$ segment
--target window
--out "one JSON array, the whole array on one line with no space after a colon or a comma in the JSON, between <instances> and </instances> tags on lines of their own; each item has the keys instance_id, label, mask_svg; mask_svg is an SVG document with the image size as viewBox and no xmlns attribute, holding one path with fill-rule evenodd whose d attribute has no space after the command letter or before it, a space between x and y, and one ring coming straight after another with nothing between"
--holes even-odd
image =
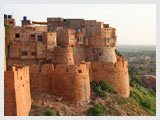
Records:
<instances>
[{"instance_id":1,"label":"window","mask_svg":"<svg viewBox=\"0 0 160 120\"><path fill-rule=\"evenodd\" d=\"M28 52L26 51L22 51L22 56L27 56L28 54Z\"/></svg>"},{"instance_id":2,"label":"window","mask_svg":"<svg viewBox=\"0 0 160 120\"><path fill-rule=\"evenodd\" d=\"M79 27L77 30L79 33L81 31Z\"/></svg>"},{"instance_id":3,"label":"window","mask_svg":"<svg viewBox=\"0 0 160 120\"><path fill-rule=\"evenodd\" d=\"M43 41L43 36L42 35L38 35L38 41Z\"/></svg>"},{"instance_id":4,"label":"window","mask_svg":"<svg viewBox=\"0 0 160 120\"><path fill-rule=\"evenodd\" d=\"M109 39L107 39L107 43L109 43Z\"/></svg>"},{"instance_id":5,"label":"window","mask_svg":"<svg viewBox=\"0 0 160 120\"><path fill-rule=\"evenodd\" d=\"M80 73L82 73L82 71L80 70L77 71Z\"/></svg>"},{"instance_id":6,"label":"window","mask_svg":"<svg viewBox=\"0 0 160 120\"><path fill-rule=\"evenodd\" d=\"M18 33L16 33L15 36L16 38L20 38L20 34Z\"/></svg>"},{"instance_id":7,"label":"window","mask_svg":"<svg viewBox=\"0 0 160 120\"><path fill-rule=\"evenodd\" d=\"M37 52L31 52L32 57L33 56L36 56L37 54Z\"/></svg>"},{"instance_id":8,"label":"window","mask_svg":"<svg viewBox=\"0 0 160 120\"><path fill-rule=\"evenodd\" d=\"M35 35L33 33L31 36L31 40L35 40Z\"/></svg>"},{"instance_id":9,"label":"window","mask_svg":"<svg viewBox=\"0 0 160 120\"><path fill-rule=\"evenodd\" d=\"M13 22L10 22L10 24L13 24Z\"/></svg>"}]
</instances>

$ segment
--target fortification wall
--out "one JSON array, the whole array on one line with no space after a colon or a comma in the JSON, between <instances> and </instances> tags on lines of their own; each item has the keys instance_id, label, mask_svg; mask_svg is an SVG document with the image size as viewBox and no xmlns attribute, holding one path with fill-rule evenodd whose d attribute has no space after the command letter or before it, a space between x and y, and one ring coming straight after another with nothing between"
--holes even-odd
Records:
<instances>
[{"instance_id":1,"label":"fortification wall","mask_svg":"<svg viewBox=\"0 0 160 120\"><path fill-rule=\"evenodd\" d=\"M115 63L117 60L115 52L115 47L110 47L96 46L86 46L86 54L85 52L86 56L86 61L90 61L91 62L96 61L100 61L104 63L107 62L111 62Z\"/></svg>"},{"instance_id":2,"label":"fortification wall","mask_svg":"<svg viewBox=\"0 0 160 120\"><path fill-rule=\"evenodd\" d=\"M117 90L120 95L124 97L129 97L130 91L129 79L128 70L128 62L123 59L123 57L118 57L116 63L110 62L105 63L99 62L92 62L92 80L97 82L101 82L100 81L104 80L110 83L115 90Z\"/></svg>"},{"instance_id":3,"label":"fortification wall","mask_svg":"<svg viewBox=\"0 0 160 120\"><path fill-rule=\"evenodd\" d=\"M73 65L74 63L73 55L73 51L72 47L63 47L65 48L59 47L55 47L54 52L54 57L52 61L52 63L56 65L59 64Z\"/></svg>"},{"instance_id":4,"label":"fortification wall","mask_svg":"<svg viewBox=\"0 0 160 120\"><path fill-rule=\"evenodd\" d=\"M75 65L71 65L67 66L63 64L56 65L55 68L53 65L49 64L45 64L41 66L41 70L39 70L39 66L35 67L37 65L31 65L30 68L30 73L31 91L47 92L52 93L63 98L61 99L70 103L88 103L90 98L90 85L89 72L89 68L87 64L83 63L84 64ZM31 69L34 68L36 69Z\"/></svg>"},{"instance_id":5,"label":"fortification wall","mask_svg":"<svg viewBox=\"0 0 160 120\"><path fill-rule=\"evenodd\" d=\"M85 61L85 47L83 46L77 46L75 47L74 45L73 49L74 63L75 64L79 64L82 62L80 61Z\"/></svg>"},{"instance_id":6,"label":"fortification wall","mask_svg":"<svg viewBox=\"0 0 160 120\"><path fill-rule=\"evenodd\" d=\"M30 89L29 72L29 67L23 67L13 66L11 71L8 71L4 72L4 115L7 116L28 116L31 108L31 102Z\"/></svg>"}]
</instances>

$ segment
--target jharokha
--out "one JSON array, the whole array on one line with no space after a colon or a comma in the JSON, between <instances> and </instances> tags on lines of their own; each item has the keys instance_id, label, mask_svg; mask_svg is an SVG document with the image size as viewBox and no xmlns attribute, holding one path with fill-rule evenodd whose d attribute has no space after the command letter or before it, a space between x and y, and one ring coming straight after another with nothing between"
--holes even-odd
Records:
<instances>
[{"instance_id":1,"label":"jharokha","mask_svg":"<svg viewBox=\"0 0 160 120\"><path fill-rule=\"evenodd\" d=\"M41 93L43 92L55 95L61 97L63 101L74 104L84 105L90 103L90 95L91 93L90 82L93 81L99 82L103 80L107 81L118 93L120 95L124 97L128 97L130 93L129 79L128 70L128 63L123 56L117 56L115 52L115 48L117 44L117 40L116 29L102 22L95 20L73 19L56 18L52 17L51 18L47 18L47 22L39 22L27 20L27 17L24 17L22 21L22 26L15 26L15 19L13 19L11 15L4 15L4 22L10 26L10 28L6 33L5 41L4 76L4 114L8 116L24 116L29 115L31 107L31 93L35 91Z\"/></svg>"}]
</instances>

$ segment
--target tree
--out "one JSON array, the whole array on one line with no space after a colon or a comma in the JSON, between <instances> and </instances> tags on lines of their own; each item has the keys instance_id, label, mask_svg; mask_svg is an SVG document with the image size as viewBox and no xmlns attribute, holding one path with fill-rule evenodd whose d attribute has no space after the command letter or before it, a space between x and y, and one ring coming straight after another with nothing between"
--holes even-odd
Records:
<instances>
[{"instance_id":1,"label":"tree","mask_svg":"<svg viewBox=\"0 0 160 120\"><path fill-rule=\"evenodd\" d=\"M117 56L122 56L122 54L116 49L115 48L115 52Z\"/></svg>"}]
</instances>

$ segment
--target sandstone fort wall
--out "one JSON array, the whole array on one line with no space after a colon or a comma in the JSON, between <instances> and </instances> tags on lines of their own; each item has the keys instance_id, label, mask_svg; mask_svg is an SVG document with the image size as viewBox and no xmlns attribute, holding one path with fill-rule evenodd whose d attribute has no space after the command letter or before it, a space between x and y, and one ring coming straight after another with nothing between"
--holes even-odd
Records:
<instances>
[{"instance_id":1,"label":"sandstone fort wall","mask_svg":"<svg viewBox=\"0 0 160 120\"><path fill-rule=\"evenodd\" d=\"M8 71L4 72L4 109L4 115L7 116L28 116L30 111L31 105L30 87L29 74L29 67L19 67L13 66L11 71Z\"/></svg>"},{"instance_id":2,"label":"sandstone fort wall","mask_svg":"<svg viewBox=\"0 0 160 120\"><path fill-rule=\"evenodd\" d=\"M53 65L49 64L45 64L41 66L41 70L38 69L40 68L36 65L30 65L30 77L31 87L31 91L47 92L52 93L58 96L61 96L63 100L64 100L71 103L78 103L89 102L90 94L90 85L89 72L89 68L86 64L72 65L67 66L63 64L56 65L55 68Z\"/></svg>"},{"instance_id":3,"label":"sandstone fort wall","mask_svg":"<svg viewBox=\"0 0 160 120\"><path fill-rule=\"evenodd\" d=\"M99 62L92 62L92 81L100 82L100 81L104 80L110 83L113 88L118 91L119 94L124 97L129 97L130 91L129 83L128 66L128 62L123 59L123 57L118 57L116 63L109 62L105 63Z\"/></svg>"}]
</instances>

